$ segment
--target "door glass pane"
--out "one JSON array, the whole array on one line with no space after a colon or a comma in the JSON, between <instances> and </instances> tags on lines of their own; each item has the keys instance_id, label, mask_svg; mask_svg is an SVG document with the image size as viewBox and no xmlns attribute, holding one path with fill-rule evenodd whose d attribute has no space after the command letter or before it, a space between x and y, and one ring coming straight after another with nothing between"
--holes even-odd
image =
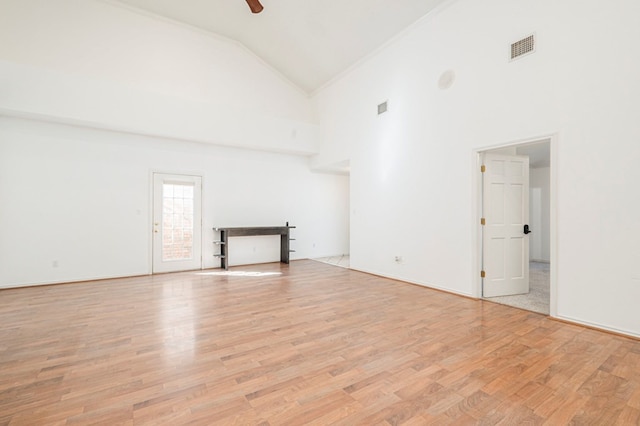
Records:
<instances>
[{"instance_id":1,"label":"door glass pane","mask_svg":"<svg viewBox=\"0 0 640 426\"><path fill-rule=\"evenodd\" d=\"M194 200L193 195L194 184L190 183L163 183L163 208L162 231L162 261L170 261L189 260L193 258L193 228L194 220L193 216L194 208Z\"/></svg>"}]
</instances>

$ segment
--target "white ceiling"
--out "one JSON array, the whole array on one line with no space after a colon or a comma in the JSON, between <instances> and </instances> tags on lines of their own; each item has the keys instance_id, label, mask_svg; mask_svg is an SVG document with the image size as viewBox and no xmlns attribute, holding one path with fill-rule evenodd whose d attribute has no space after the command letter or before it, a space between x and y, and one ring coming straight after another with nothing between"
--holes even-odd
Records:
<instances>
[{"instance_id":1,"label":"white ceiling","mask_svg":"<svg viewBox=\"0 0 640 426\"><path fill-rule=\"evenodd\" d=\"M261 0L265 10L259 14L251 14L245 0L116 0L121 3L197 27L240 42L304 91L310 93L322 86L374 51L439 5L450 0Z\"/></svg>"}]
</instances>

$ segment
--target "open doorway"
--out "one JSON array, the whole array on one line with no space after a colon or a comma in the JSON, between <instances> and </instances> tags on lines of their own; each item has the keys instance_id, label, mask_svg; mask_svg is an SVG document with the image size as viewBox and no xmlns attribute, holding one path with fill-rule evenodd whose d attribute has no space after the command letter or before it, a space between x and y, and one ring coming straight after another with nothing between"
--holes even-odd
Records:
<instances>
[{"instance_id":1,"label":"open doorway","mask_svg":"<svg viewBox=\"0 0 640 426\"><path fill-rule=\"evenodd\" d=\"M338 221L332 231L340 228L340 243L336 249L335 243L329 250L321 244L313 243L311 260L349 269L351 264L350 255L350 222L351 218L350 199L350 173L351 171L350 160L345 160L314 169L319 172L345 176L345 183L344 190L336 194L335 207L336 217Z\"/></svg>"},{"instance_id":2,"label":"open doorway","mask_svg":"<svg viewBox=\"0 0 640 426\"><path fill-rule=\"evenodd\" d=\"M483 299L549 315L551 302L551 181L551 139L547 138L530 142L482 152L481 157L504 159L524 159L523 165L528 163L526 174L526 187L515 195L524 197L522 203L526 212L517 212L518 220L506 221L516 225L518 235L512 238L506 235L506 242L496 239L492 242L487 236L494 232L488 226L482 225L483 240L481 258L483 274L481 295ZM483 217L492 203L503 203L499 198L496 202L495 197L484 183L481 194ZM526 281L523 286L522 282L511 291L497 292L493 291L514 276ZM502 247L507 253L503 260L501 254L496 262L494 253ZM506 194L505 199L507 203L512 195ZM483 183L488 179L483 173ZM488 225L491 218L486 218Z\"/></svg>"}]
</instances>

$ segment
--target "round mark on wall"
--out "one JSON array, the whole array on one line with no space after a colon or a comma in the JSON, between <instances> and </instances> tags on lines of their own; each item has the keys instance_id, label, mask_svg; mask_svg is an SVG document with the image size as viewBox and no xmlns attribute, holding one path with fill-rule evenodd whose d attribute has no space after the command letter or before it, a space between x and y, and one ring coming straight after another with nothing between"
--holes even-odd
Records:
<instances>
[{"instance_id":1,"label":"round mark on wall","mask_svg":"<svg viewBox=\"0 0 640 426\"><path fill-rule=\"evenodd\" d=\"M443 72L438 81L438 85L439 89L444 90L448 89L453 85L455 78L455 74L453 70L448 70L444 72Z\"/></svg>"}]
</instances>

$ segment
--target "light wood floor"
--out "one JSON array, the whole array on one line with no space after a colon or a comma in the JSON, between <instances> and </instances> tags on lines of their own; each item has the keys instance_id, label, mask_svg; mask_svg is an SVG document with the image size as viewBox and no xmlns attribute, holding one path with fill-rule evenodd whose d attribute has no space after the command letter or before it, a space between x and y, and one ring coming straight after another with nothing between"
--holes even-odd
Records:
<instances>
[{"instance_id":1,"label":"light wood floor","mask_svg":"<svg viewBox=\"0 0 640 426\"><path fill-rule=\"evenodd\" d=\"M290 266L274 264L232 268L229 276L218 270L62 285L0 291L0 425L87 424L236 424L240 425L509 424L638 424L640 420L640 342L551 320L545 316L485 301L477 301L311 261L294 261Z\"/></svg>"}]
</instances>

